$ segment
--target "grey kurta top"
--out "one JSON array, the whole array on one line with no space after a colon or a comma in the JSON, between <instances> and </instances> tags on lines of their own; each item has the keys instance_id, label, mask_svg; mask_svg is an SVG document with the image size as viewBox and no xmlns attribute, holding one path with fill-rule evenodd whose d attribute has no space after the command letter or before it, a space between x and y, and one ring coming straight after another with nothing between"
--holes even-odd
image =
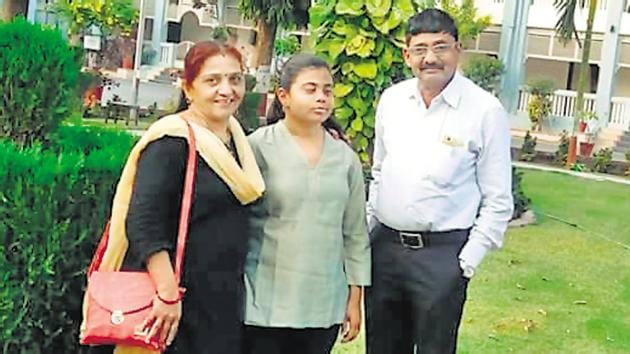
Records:
<instances>
[{"instance_id":1,"label":"grey kurta top","mask_svg":"<svg viewBox=\"0 0 630 354\"><path fill-rule=\"evenodd\" d=\"M245 268L246 304L245 324L268 327L321 328L342 323L345 314L349 285L366 286L370 284L371 264L370 248L365 215L365 192L361 165L356 155L344 142L335 140L326 133L322 155L317 165L311 167L298 144L290 134L284 121L259 129L250 136L250 142L266 184L266 192L261 202L253 208L253 231Z\"/></svg>"}]
</instances>

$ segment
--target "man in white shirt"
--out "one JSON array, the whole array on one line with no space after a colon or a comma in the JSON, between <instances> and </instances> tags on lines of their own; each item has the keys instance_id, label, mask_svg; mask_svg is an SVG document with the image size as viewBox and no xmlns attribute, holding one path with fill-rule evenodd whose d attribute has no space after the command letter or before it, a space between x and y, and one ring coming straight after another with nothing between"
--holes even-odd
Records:
<instances>
[{"instance_id":1,"label":"man in white shirt","mask_svg":"<svg viewBox=\"0 0 630 354\"><path fill-rule=\"evenodd\" d=\"M497 99L458 73L457 68L461 48L455 23L449 15L437 9L429 9L411 18L408 24L404 59L416 77L392 86L383 92L377 109L375 145L368 208L373 261L373 286L366 292L367 354L398 354L417 353L455 353L458 331L469 280L488 251L501 246L504 232L512 215L510 140L507 114Z\"/></svg>"}]
</instances>

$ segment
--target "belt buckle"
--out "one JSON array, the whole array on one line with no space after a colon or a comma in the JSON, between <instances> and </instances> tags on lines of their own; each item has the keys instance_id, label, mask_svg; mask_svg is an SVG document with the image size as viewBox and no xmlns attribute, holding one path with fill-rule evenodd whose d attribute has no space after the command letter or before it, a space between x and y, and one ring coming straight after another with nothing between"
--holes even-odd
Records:
<instances>
[{"instance_id":1,"label":"belt buckle","mask_svg":"<svg viewBox=\"0 0 630 354\"><path fill-rule=\"evenodd\" d=\"M416 249L420 249L424 248L425 244L424 246L423 238L421 233L417 233L399 232L399 237L402 245L405 247L416 250ZM407 242L407 239L414 239L416 240L416 244L411 244Z\"/></svg>"}]
</instances>

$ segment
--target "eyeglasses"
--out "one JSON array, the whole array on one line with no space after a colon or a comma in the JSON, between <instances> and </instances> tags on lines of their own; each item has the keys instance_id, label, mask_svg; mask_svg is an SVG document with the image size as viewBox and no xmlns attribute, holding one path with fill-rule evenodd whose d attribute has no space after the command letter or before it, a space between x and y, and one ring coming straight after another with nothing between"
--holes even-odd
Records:
<instances>
[{"instance_id":1,"label":"eyeglasses","mask_svg":"<svg viewBox=\"0 0 630 354\"><path fill-rule=\"evenodd\" d=\"M432 46L416 46L408 48L409 53L414 56L424 57L431 51L435 55L439 57L444 55L458 43L456 42L448 44L446 43L437 44Z\"/></svg>"}]
</instances>

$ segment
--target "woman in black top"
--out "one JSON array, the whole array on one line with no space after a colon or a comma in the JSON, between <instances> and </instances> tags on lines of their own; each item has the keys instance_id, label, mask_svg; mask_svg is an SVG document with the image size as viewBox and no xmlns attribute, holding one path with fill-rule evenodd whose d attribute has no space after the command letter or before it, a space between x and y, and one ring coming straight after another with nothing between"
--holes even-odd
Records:
<instances>
[{"instance_id":1,"label":"woman in black top","mask_svg":"<svg viewBox=\"0 0 630 354\"><path fill-rule=\"evenodd\" d=\"M259 173L243 134L231 116L242 100L244 89L241 55L232 47L210 42L202 42L194 46L186 56L184 89L190 106L175 117L171 116L162 119L184 119L193 127L198 147L196 174L181 286L186 289L185 294L180 294L173 272L180 209L189 147L185 138L166 135L147 144L139 157L125 223L128 246L122 266L122 270L147 270L156 284L158 293L153 303L153 312L144 323L151 336L158 336L167 346L167 353L209 354L240 353L243 312L243 267L249 233L247 204L262 194L262 180L257 184ZM215 171L208 162L208 153L218 148L229 151L224 154L235 170L242 168L242 181L253 175L251 183L245 182L253 190L247 198L243 196L243 187L230 176L226 176L230 169L220 168ZM112 353L113 346L90 347L89 353ZM208 139L223 142L215 145L202 146ZM244 155L251 155L253 163L248 165ZM125 349L117 348L116 353L124 353Z\"/></svg>"}]
</instances>

